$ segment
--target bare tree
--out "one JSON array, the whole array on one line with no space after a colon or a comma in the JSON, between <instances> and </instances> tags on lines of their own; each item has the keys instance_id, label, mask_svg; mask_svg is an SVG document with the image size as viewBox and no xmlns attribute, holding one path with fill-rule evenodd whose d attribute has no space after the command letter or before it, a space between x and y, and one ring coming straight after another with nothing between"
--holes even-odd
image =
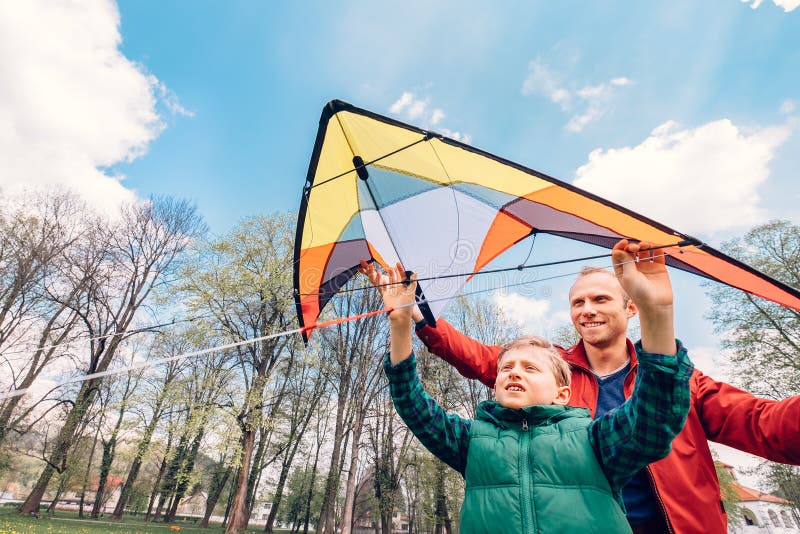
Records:
<instances>
[{"instance_id":1,"label":"bare tree","mask_svg":"<svg viewBox=\"0 0 800 534\"><path fill-rule=\"evenodd\" d=\"M207 243L199 249L196 265L183 271L184 282L181 289L186 296L189 309L209 315L209 324L215 327L219 337L234 342L260 338L285 330L294 323L294 309L291 294L291 261L293 246L293 220L285 214L271 217L255 217L244 221L221 239ZM240 426L240 444L239 473L226 532L235 533L245 530L249 519L248 502L252 503L253 487L253 459L259 431L264 422L265 390L272 382L272 373L290 343L297 343L296 338L274 337L232 349L241 387L241 400L237 401L237 420Z\"/></svg>"},{"instance_id":2,"label":"bare tree","mask_svg":"<svg viewBox=\"0 0 800 534\"><path fill-rule=\"evenodd\" d=\"M107 229L98 228L94 247L90 251L86 264L73 266L80 279L88 264L94 269L95 259L98 255L103 259L100 269L96 270L79 306L74 307L86 332L90 336L88 362L83 372L89 375L106 371L114 361L118 348L129 332L136 316L156 286L166 282L166 276L175 265L176 258L193 240L205 231L205 227L193 206L187 202L166 198L156 198L126 207L118 221ZM94 377L82 382L68 416L57 437L54 449L34 487L21 508L21 513L25 515L37 511L48 484L54 473L61 471L65 468L69 446L78 427L95 397L101 377Z\"/></svg>"},{"instance_id":3,"label":"bare tree","mask_svg":"<svg viewBox=\"0 0 800 534\"><path fill-rule=\"evenodd\" d=\"M342 323L318 332L319 341L324 361L330 362L329 379L337 400L331 457L317 532L332 534L336 528L335 499L339 493L347 440L352 436L356 448L359 441L366 406L374 396L381 372L382 356L385 352L387 339L385 318L373 316L362 320ZM348 317L382 308L381 299L376 291L344 291L331 298L328 314L338 317ZM365 287L365 282L355 278L351 283L355 287ZM352 513L352 498L346 498L347 508ZM351 476L355 477L355 469L351 468ZM354 485L348 484L349 492Z\"/></svg>"},{"instance_id":4,"label":"bare tree","mask_svg":"<svg viewBox=\"0 0 800 534\"><path fill-rule=\"evenodd\" d=\"M127 373L121 380L107 381L104 385L110 388L110 384L120 383L124 384L121 389L117 407L117 419L107 439L101 436L102 455L99 474L98 487L95 497L95 501L91 513L91 518L96 519L100 512L101 508L106 502L110 495L105 489L107 481L116 452L119 435L132 393L141 377L142 370Z\"/></svg>"},{"instance_id":5,"label":"bare tree","mask_svg":"<svg viewBox=\"0 0 800 534\"><path fill-rule=\"evenodd\" d=\"M373 416L370 420L369 430L374 474L374 488L380 514L381 528L383 534L392 534L392 516L400 493L401 481L406 471L410 458L409 454L413 436L397 415L387 388L383 388L382 394L373 404L370 411Z\"/></svg>"},{"instance_id":6,"label":"bare tree","mask_svg":"<svg viewBox=\"0 0 800 534\"><path fill-rule=\"evenodd\" d=\"M83 205L67 192L50 192L0 199L0 313L0 364L7 370L2 381L7 390L28 389L45 368L66 352L59 346L70 339L78 317L70 305L84 288L84 283L73 284L62 273L85 236L92 222ZM0 402L0 444L11 430L20 435L27 431L23 422L37 407L37 403L25 405L21 396L15 396Z\"/></svg>"},{"instance_id":7,"label":"bare tree","mask_svg":"<svg viewBox=\"0 0 800 534\"><path fill-rule=\"evenodd\" d=\"M183 366L183 362L173 360L159 367L161 372L151 378L143 380L146 393L138 404L143 408L150 399L151 404L145 413L140 413L140 420L145 428L136 448L136 452L123 485L112 516L115 519L121 519L130 498L133 486L137 479L157 426L167 408L175 388L173 387ZM159 357L174 356L186 351L187 346L183 337L174 335L159 336L151 354Z\"/></svg>"}]
</instances>

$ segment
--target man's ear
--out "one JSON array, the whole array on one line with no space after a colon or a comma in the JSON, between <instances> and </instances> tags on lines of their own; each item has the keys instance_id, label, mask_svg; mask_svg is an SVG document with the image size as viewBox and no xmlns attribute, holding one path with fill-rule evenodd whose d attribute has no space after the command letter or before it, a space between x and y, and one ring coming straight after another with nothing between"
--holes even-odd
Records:
<instances>
[{"instance_id":1,"label":"man's ear","mask_svg":"<svg viewBox=\"0 0 800 534\"><path fill-rule=\"evenodd\" d=\"M638 308L632 299L629 299L626 306L626 310L628 319L629 319L635 316L638 312Z\"/></svg>"},{"instance_id":2,"label":"man's ear","mask_svg":"<svg viewBox=\"0 0 800 534\"><path fill-rule=\"evenodd\" d=\"M566 405L569 401L571 397L571 390L570 386L559 386L557 392L557 394L553 401L553 404L560 405Z\"/></svg>"}]
</instances>

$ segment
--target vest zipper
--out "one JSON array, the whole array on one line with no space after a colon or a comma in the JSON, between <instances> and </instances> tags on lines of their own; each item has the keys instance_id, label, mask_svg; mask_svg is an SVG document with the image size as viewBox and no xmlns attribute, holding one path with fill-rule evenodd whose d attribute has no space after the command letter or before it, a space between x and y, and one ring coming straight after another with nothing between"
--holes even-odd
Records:
<instances>
[{"instance_id":1,"label":"vest zipper","mask_svg":"<svg viewBox=\"0 0 800 534\"><path fill-rule=\"evenodd\" d=\"M521 457L520 461L521 473L521 496L523 529L525 533L535 533L532 522L534 522L532 505L531 503L532 487L529 463L530 457L530 438L528 420L523 418L521 427L522 433L520 445L520 449Z\"/></svg>"}]
</instances>

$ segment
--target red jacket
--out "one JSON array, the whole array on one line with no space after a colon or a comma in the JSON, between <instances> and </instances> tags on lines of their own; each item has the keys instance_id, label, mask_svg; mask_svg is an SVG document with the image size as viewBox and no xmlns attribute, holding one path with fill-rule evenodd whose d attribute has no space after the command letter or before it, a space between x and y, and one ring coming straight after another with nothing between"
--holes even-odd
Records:
<instances>
[{"instance_id":1,"label":"red jacket","mask_svg":"<svg viewBox=\"0 0 800 534\"><path fill-rule=\"evenodd\" d=\"M779 402L758 398L747 392L710 378L695 370L691 380L691 406L684 429L673 441L671 453L667 457L648 466L651 481L654 485L654 495L667 518L672 531L679 533L727 533L727 517L722 507L719 484L708 443L708 439L778 462L800 465L800 395ZM485 345L459 332L446 321L438 318L436 328L425 325L416 332L431 352L451 364L465 377L478 380L491 387L496 377L496 363L500 347ZM583 343L566 349L558 347L563 356L572 366L572 397L569 404L588 408L594 417L598 393L598 382L590 369ZM632 392L638 365L632 342L628 339L628 353L631 358L631 370L625 380L624 391L626 399Z\"/></svg>"}]
</instances>

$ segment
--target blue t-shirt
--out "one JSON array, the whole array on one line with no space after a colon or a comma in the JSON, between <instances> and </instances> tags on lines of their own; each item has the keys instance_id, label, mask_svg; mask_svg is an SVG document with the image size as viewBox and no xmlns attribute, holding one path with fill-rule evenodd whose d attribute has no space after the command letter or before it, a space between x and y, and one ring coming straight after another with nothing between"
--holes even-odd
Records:
<instances>
[{"instance_id":1,"label":"blue t-shirt","mask_svg":"<svg viewBox=\"0 0 800 534\"><path fill-rule=\"evenodd\" d=\"M642 469L628 482L622 490L628 521L633 525L644 523L657 516L659 512L656 501L652 492L649 476L646 469ZM625 367L614 373L603 378L597 377L599 388L596 413L596 418L611 410L620 406L625 402L624 391L624 382L630 370L630 362Z\"/></svg>"}]
</instances>

